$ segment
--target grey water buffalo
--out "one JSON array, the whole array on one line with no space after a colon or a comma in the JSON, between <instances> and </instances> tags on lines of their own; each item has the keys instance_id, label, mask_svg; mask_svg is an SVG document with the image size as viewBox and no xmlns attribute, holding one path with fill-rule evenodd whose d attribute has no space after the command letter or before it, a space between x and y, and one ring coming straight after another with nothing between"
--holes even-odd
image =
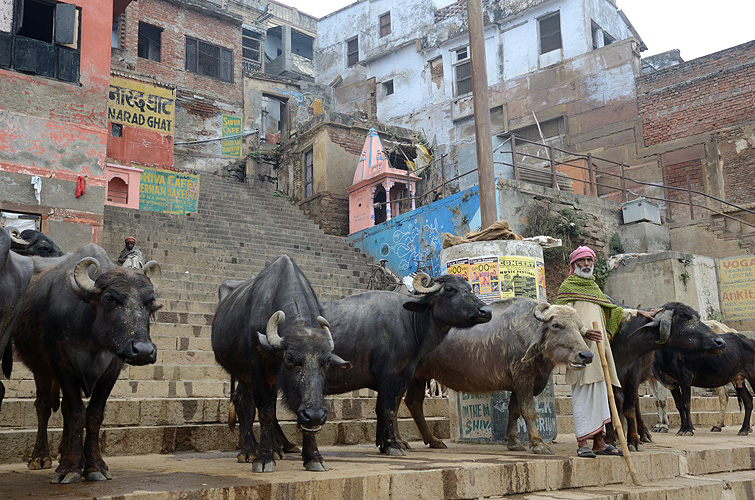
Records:
<instances>
[{"instance_id":1,"label":"grey water buffalo","mask_svg":"<svg viewBox=\"0 0 755 500\"><path fill-rule=\"evenodd\" d=\"M248 460L254 452L253 472L271 472L275 470L274 452L278 447L275 430L275 409L278 390L282 392L284 404L297 415L297 423L303 434L302 459L306 470L323 471L328 469L317 448L315 436L327 419L324 397L328 368L333 367L341 371L351 367L350 363L333 353L334 345L328 322L323 316L316 294L300 269L287 255L281 255L275 259L254 278L227 288L222 295L212 325L212 345L216 359L238 382L236 402L241 422L243 445L238 460ZM261 430L259 446L255 444L252 429L256 406L259 415Z\"/></svg>"},{"instance_id":2,"label":"grey water buffalo","mask_svg":"<svg viewBox=\"0 0 755 500\"><path fill-rule=\"evenodd\" d=\"M116 266L101 247L90 243L82 247L59 264L35 277L26 292L13 331L13 337L18 355L34 374L37 394L35 405L38 419L38 434L28 467L34 469L50 467L52 462L47 437L47 426L51 411L59 406L59 390L62 394L63 433L60 446L60 462L53 477L54 483L74 483L83 476L90 481L109 479L111 475L100 453L99 434L106 402L124 364L142 365L156 362L156 348L150 337L150 320L161 306L156 301L154 287L150 277L158 275L159 267L154 261L142 273ZM80 396L90 397L89 405L85 406Z\"/></svg>"},{"instance_id":3,"label":"grey water buffalo","mask_svg":"<svg viewBox=\"0 0 755 500\"><path fill-rule=\"evenodd\" d=\"M623 387L614 391L617 406L627 421L627 441L630 449L641 449L642 438L649 440L650 436L641 419L637 417L639 410L639 399L638 390L640 383L649 377L649 367L652 362L652 352L671 347L684 355L712 354L720 354L726 346L725 341L700 320L699 312L686 305L678 302L671 302L664 305L662 310L651 320L640 316L622 324L621 333L615 336L611 345L618 376ZM615 442L615 433L607 431L609 441Z\"/></svg>"},{"instance_id":4,"label":"grey water buffalo","mask_svg":"<svg viewBox=\"0 0 755 500\"><path fill-rule=\"evenodd\" d=\"M543 391L556 364L565 364L575 369L582 369L594 359L582 336L583 327L575 310L567 306L552 305L523 298L511 298L491 304L492 321L464 330L452 329L444 340L421 360L405 397L405 401L426 443L432 448L446 448L445 444L433 434L426 422L423 410L426 383L430 378L453 390L474 393L504 390L511 391L506 439L509 450L521 451L525 449L516 434L516 422L520 415L525 419L530 445L536 454L553 454L536 429L537 416L533 397Z\"/></svg>"},{"instance_id":5,"label":"grey water buffalo","mask_svg":"<svg viewBox=\"0 0 755 500\"><path fill-rule=\"evenodd\" d=\"M64 255L61 249L55 244L53 240L43 233L35 230L28 229L18 234L16 229L11 249L20 255L47 257L59 257Z\"/></svg>"},{"instance_id":6,"label":"grey water buffalo","mask_svg":"<svg viewBox=\"0 0 755 500\"><path fill-rule=\"evenodd\" d=\"M394 423L397 404L409 385L421 360L444 339L451 328L468 328L491 320L491 308L474 296L467 281L455 275L442 276L433 280L423 273L415 277L414 288L420 295L412 296L386 291L372 291L324 303L323 310L330 321L337 354L348 359L355 365L348 373L330 370L328 380L328 394L335 394L365 388L377 390L377 429L376 444L381 452L393 455L404 455L396 438Z\"/></svg>"}]
</instances>

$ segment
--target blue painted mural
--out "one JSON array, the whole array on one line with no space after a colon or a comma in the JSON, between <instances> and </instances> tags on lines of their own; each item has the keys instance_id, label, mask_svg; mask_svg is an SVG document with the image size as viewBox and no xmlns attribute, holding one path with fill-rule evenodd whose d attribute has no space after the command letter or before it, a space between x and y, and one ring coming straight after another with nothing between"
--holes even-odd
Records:
<instances>
[{"instance_id":1,"label":"blue painted mural","mask_svg":"<svg viewBox=\"0 0 755 500\"><path fill-rule=\"evenodd\" d=\"M451 233L460 237L473 230L480 229L479 188L475 186L468 189L396 217L378 225L349 235L347 240L378 263L380 259L386 259L388 268L399 276L405 276L423 267L430 267L434 277L441 274L440 255L444 233Z\"/></svg>"}]
</instances>

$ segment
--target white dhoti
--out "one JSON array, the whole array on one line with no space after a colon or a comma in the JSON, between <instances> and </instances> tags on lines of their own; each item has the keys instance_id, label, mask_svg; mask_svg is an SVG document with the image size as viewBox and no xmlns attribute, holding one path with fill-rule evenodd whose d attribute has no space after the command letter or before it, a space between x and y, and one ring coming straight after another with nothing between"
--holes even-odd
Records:
<instances>
[{"instance_id":1,"label":"white dhoti","mask_svg":"<svg viewBox=\"0 0 755 500\"><path fill-rule=\"evenodd\" d=\"M595 382L590 384L580 385L581 373L578 376L576 384L572 386L572 409L575 433L577 441L581 441L590 438L603 431L604 425L611 421L610 411L606 386L604 381Z\"/></svg>"}]
</instances>

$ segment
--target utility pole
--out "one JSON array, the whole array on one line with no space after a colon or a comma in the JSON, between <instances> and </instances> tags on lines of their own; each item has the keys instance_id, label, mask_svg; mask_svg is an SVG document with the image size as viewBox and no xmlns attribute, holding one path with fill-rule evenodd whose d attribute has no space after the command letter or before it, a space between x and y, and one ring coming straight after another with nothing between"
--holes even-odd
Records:
<instances>
[{"instance_id":1,"label":"utility pole","mask_svg":"<svg viewBox=\"0 0 755 500\"><path fill-rule=\"evenodd\" d=\"M483 14L481 0L467 0L467 9L469 32L469 40L471 59L471 72L473 92L473 106L475 121L476 146L482 230L497 221L497 217L492 150L492 141L485 48Z\"/></svg>"}]
</instances>

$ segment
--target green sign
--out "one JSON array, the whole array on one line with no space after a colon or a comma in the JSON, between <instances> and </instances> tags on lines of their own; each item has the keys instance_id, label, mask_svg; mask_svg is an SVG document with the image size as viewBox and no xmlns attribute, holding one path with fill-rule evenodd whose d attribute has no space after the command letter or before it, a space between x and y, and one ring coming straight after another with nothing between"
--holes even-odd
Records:
<instances>
[{"instance_id":1,"label":"green sign","mask_svg":"<svg viewBox=\"0 0 755 500\"><path fill-rule=\"evenodd\" d=\"M144 210L176 214L196 213L199 193L199 175L159 169L144 168L140 183L140 210Z\"/></svg>"},{"instance_id":2,"label":"green sign","mask_svg":"<svg viewBox=\"0 0 755 500\"><path fill-rule=\"evenodd\" d=\"M221 138L230 138L221 140L221 156L241 158L242 149L242 118L228 115L221 115Z\"/></svg>"}]
</instances>

